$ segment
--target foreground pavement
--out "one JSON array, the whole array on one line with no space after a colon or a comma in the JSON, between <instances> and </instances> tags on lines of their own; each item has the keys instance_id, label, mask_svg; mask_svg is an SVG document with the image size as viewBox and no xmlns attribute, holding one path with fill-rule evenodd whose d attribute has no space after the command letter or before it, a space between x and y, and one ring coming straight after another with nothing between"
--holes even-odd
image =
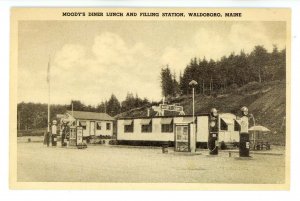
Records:
<instances>
[{"instance_id":1,"label":"foreground pavement","mask_svg":"<svg viewBox=\"0 0 300 201\"><path fill-rule=\"evenodd\" d=\"M238 152L232 152L230 158L227 151L221 151L218 156L208 156L207 150L202 150L194 154L174 152L171 147L168 154L163 154L160 148L142 148L123 146L95 145L91 146L84 150L56 147L47 147L40 143L18 142L18 164L17 176L19 182L135 182L152 183L161 182L166 183L170 182L175 183L230 183L261 184L284 183L285 171L285 158L283 154L267 155L253 154L250 160L237 160Z\"/></svg>"}]
</instances>

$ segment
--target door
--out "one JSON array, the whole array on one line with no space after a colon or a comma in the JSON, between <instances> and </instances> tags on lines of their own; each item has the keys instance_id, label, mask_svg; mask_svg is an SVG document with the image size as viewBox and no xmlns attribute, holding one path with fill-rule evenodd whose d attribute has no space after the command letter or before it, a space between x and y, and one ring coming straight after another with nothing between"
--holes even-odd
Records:
<instances>
[{"instance_id":1,"label":"door","mask_svg":"<svg viewBox=\"0 0 300 201\"><path fill-rule=\"evenodd\" d=\"M90 123L90 135L95 135L95 123L96 122L92 121Z\"/></svg>"},{"instance_id":2,"label":"door","mask_svg":"<svg viewBox=\"0 0 300 201\"><path fill-rule=\"evenodd\" d=\"M187 124L183 124L185 125L175 125L175 151L184 152L188 152L190 151L189 140L189 125Z\"/></svg>"}]
</instances>

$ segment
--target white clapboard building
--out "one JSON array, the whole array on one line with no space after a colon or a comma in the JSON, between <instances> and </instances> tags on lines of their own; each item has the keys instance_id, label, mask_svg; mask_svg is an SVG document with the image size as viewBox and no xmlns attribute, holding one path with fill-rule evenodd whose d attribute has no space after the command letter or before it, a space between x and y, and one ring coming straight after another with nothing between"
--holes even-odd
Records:
<instances>
[{"instance_id":1,"label":"white clapboard building","mask_svg":"<svg viewBox=\"0 0 300 201\"><path fill-rule=\"evenodd\" d=\"M176 138L176 132L183 132L185 129L189 137L190 128L189 125L195 121L196 125L196 139L197 147L206 147L208 141L209 131L209 114L199 114L201 115L196 115L194 121L192 115L174 116L156 116L152 117L130 118L119 118L117 121L117 138L118 142L126 144L147 144L148 141L151 144L157 144L165 142L175 142ZM221 113L218 117L218 123L219 143L223 142L226 143L234 143L239 141L239 124L236 115L229 113Z\"/></svg>"},{"instance_id":2,"label":"white clapboard building","mask_svg":"<svg viewBox=\"0 0 300 201\"><path fill-rule=\"evenodd\" d=\"M83 137L98 136L112 136L113 134L113 123L114 119L109 115L105 113L88 112L82 111L67 111L64 115L64 117L60 120L62 121L66 121L71 123L71 125L81 126L83 129Z\"/></svg>"}]
</instances>

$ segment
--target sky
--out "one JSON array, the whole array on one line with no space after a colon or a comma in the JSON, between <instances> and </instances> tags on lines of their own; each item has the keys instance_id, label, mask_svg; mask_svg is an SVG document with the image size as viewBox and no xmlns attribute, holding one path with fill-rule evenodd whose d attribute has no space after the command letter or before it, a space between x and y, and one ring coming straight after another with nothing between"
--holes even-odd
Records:
<instances>
[{"instance_id":1,"label":"sky","mask_svg":"<svg viewBox=\"0 0 300 201\"><path fill-rule=\"evenodd\" d=\"M217 60L233 52L238 54L242 49L247 53L251 52L255 45L263 45L268 51L272 51L273 45L277 45L280 50L286 47L286 27L284 22L273 22L249 21L245 22L219 21L111 21L23 21L19 23L18 44L18 102L48 103L47 76L47 68L50 63L51 104L69 104L71 100L79 100L86 104L95 106L101 102L109 99L113 92L121 102L125 98L128 91L142 98L146 97L150 101L162 100L160 84L160 72L162 67L168 65L177 76L181 73L193 57Z\"/></svg>"}]
</instances>

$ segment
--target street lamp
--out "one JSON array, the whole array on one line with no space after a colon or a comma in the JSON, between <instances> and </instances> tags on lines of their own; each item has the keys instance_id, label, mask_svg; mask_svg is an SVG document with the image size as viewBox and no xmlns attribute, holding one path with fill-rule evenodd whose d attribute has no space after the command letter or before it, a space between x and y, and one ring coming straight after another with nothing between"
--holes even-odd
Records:
<instances>
[{"instance_id":1,"label":"street lamp","mask_svg":"<svg viewBox=\"0 0 300 201\"><path fill-rule=\"evenodd\" d=\"M196 138L195 129L196 131L195 126L195 103L194 99L195 99L194 97L195 91L194 89L195 87L198 83L194 80L192 80L189 84L191 87L192 85L193 99L193 123L191 129L192 127L191 131L190 144L190 151L194 153L195 151L196 153Z\"/></svg>"},{"instance_id":2,"label":"street lamp","mask_svg":"<svg viewBox=\"0 0 300 201\"><path fill-rule=\"evenodd\" d=\"M195 86L199 84L194 80L193 80L189 82L189 85L192 86L192 92L193 96L192 94L193 98L193 123L195 123L194 120L195 122L194 118L195 114L195 110L194 103L195 102L194 99L194 92L195 94L194 90Z\"/></svg>"}]
</instances>

